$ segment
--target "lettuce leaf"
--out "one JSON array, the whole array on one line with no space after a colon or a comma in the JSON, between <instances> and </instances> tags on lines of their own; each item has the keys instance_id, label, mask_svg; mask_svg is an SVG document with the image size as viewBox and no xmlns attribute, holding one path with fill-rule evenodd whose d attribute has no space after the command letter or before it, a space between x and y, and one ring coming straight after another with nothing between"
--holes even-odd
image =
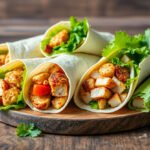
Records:
<instances>
[{"instance_id":1,"label":"lettuce leaf","mask_svg":"<svg viewBox=\"0 0 150 150\"><path fill-rule=\"evenodd\" d=\"M130 67L132 63L132 61L130 61L127 63L122 62L118 57L114 57L110 59L110 62L114 64L114 65L118 65L122 67L126 67L130 68Z\"/></svg>"},{"instance_id":2,"label":"lettuce leaf","mask_svg":"<svg viewBox=\"0 0 150 150\"><path fill-rule=\"evenodd\" d=\"M130 85L133 81L137 79L140 72L139 64L141 63L143 59L150 55L150 29L147 29L144 34L140 34L134 35L133 36L129 35L125 32L116 32L114 40L110 42L108 46L103 50L103 56L109 58L110 60L113 64L117 64L123 67L133 67L135 71L135 75L134 78L130 79L127 80L126 85L127 88L131 86ZM125 55L129 57L131 61L127 62L129 63L124 63L119 59L124 55Z\"/></svg>"},{"instance_id":3,"label":"lettuce leaf","mask_svg":"<svg viewBox=\"0 0 150 150\"><path fill-rule=\"evenodd\" d=\"M129 35L125 32L116 32L114 40L103 50L103 55L104 57L108 57L119 53L123 55L124 54L128 55L131 59L132 59L138 64L146 57L150 54L150 49L149 45L150 33L149 35L150 29L147 29L144 34L140 34L131 36Z\"/></svg>"},{"instance_id":4,"label":"lettuce leaf","mask_svg":"<svg viewBox=\"0 0 150 150\"><path fill-rule=\"evenodd\" d=\"M42 40L41 43L41 49L44 50L45 50L46 46L46 44L47 46L50 40L50 38L46 38Z\"/></svg>"},{"instance_id":5,"label":"lettuce leaf","mask_svg":"<svg viewBox=\"0 0 150 150\"><path fill-rule=\"evenodd\" d=\"M65 52L69 53L73 51L79 47L83 42L87 36L87 35L89 28L88 22L86 18L82 19L84 20L79 21L74 17L70 17L70 20L71 28L69 32L69 41L68 39L67 43L63 43L60 45L53 48L53 52L48 55L52 55L61 53ZM45 39L41 41L41 47L43 51L45 50L46 46L47 45L48 45L50 40L52 37L52 36L48 38L45 38ZM57 33L61 31L62 30L59 30L53 34L53 36L57 34Z\"/></svg>"},{"instance_id":6,"label":"lettuce leaf","mask_svg":"<svg viewBox=\"0 0 150 150\"><path fill-rule=\"evenodd\" d=\"M134 110L139 110L145 112L149 112L150 110L150 78L149 78L141 85L140 86L135 92L130 100L128 104L128 108ZM136 97L139 97L143 99L144 103L144 109L141 109L133 107L132 102L133 104L133 102Z\"/></svg>"},{"instance_id":7,"label":"lettuce leaf","mask_svg":"<svg viewBox=\"0 0 150 150\"><path fill-rule=\"evenodd\" d=\"M23 95L23 86L25 82L26 74L26 69L24 69L23 78L21 84L21 91L19 95L18 94L17 102L11 105L5 106L0 106L0 110L6 111L12 109L21 109L26 107L26 103L24 102ZM4 78L6 72L2 73L0 73L0 77L3 77Z\"/></svg>"},{"instance_id":8,"label":"lettuce leaf","mask_svg":"<svg viewBox=\"0 0 150 150\"><path fill-rule=\"evenodd\" d=\"M89 102L90 107L93 109L98 109L98 101L93 101Z\"/></svg>"}]
</instances>

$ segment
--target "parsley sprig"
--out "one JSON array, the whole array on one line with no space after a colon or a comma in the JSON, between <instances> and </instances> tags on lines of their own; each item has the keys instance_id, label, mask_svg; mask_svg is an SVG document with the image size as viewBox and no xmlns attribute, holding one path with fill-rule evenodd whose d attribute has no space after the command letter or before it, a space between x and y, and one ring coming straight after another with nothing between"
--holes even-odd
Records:
<instances>
[{"instance_id":1,"label":"parsley sprig","mask_svg":"<svg viewBox=\"0 0 150 150\"><path fill-rule=\"evenodd\" d=\"M22 123L18 125L16 131L17 136L22 137L36 137L40 135L41 135L42 131L36 127L34 123L31 123L27 125L28 124Z\"/></svg>"}]
</instances>

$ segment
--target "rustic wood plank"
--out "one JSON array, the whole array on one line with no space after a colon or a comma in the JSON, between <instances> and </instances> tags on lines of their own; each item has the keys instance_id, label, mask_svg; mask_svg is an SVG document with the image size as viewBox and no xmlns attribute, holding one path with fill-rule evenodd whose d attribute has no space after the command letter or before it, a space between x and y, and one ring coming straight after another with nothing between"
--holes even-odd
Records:
<instances>
[{"instance_id":1,"label":"rustic wood plank","mask_svg":"<svg viewBox=\"0 0 150 150\"><path fill-rule=\"evenodd\" d=\"M126 150L124 149L131 150L149 150L150 140L150 129L149 127L129 132L125 132L116 134L112 134L99 136L64 136L48 134L44 134L40 137L34 138L20 138L16 136L15 129L7 125L0 123L0 131L1 129L0 136L0 149L3 150L9 149L11 150L13 149L18 150L23 149L21 150L26 150L30 149L35 150L47 150L51 149L72 150L100 150L98 149L105 150L110 150L110 146L112 150Z\"/></svg>"}]
</instances>

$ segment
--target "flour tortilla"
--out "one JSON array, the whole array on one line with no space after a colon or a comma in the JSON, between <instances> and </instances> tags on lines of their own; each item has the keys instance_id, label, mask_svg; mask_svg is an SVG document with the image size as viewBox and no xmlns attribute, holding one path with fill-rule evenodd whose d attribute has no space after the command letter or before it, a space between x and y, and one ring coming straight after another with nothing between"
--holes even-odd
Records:
<instances>
[{"instance_id":1,"label":"flour tortilla","mask_svg":"<svg viewBox=\"0 0 150 150\"><path fill-rule=\"evenodd\" d=\"M114 36L110 33L106 32L99 32L95 30L94 30L89 27L89 32L88 30L87 36L85 40L82 45L75 50L73 50L73 53L81 52L84 53L91 54L99 56L101 56L102 50L110 40L112 40ZM44 35L42 39L42 40L45 39L49 38L49 35L55 30L59 28L64 29L68 29L69 31L70 27L70 22L68 21L62 21L58 23L49 28ZM56 54L52 54L52 55L45 53L41 45L41 53L45 56L53 56L51 55L56 56L61 54L63 53Z\"/></svg>"},{"instance_id":2,"label":"flour tortilla","mask_svg":"<svg viewBox=\"0 0 150 150\"><path fill-rule=\"evenodd\" d=\"M88 105L83 102L80 98L79 95L79 91L82 84L85 79L89 76L92 71L99 67L104 63L108 61L108 58L103 57L103 58L98 61L98 62L88 69L87 73L86 71L85 73L80 80L75 91L74 97L74 101L75 103L79 108L93 112L100 113L112 113L117 111L124 107L128 102L133 94L135 89L136 89L136 88L144 79L150 75L150 71L149 67L150 61L150 56L149 56L143 60L140 64L139 66L141 71L140 72L139 76L138 76L137 80L136 80L132 83L131 83L128 94L125 100L117 107L113 108L109 108L102 110L97 109L93 109ZM134 75L134 70L135 69L131 68L130 78L132 78L136 75Z\"/></svg>"},{"instance_id":3,"label":"flour tortilla","mask_svg":"<svg viewBox=\"0 0 150 150\"><path fill-rule=\"evenodd\" d=\"M38 36L22 40L14 42L9 42L5 44L0 44L0 53L9 53L9 60L11 61L17 59L21 59L36 58L43 57L43 56L40 51L40 42L42 38L42 35Z\"/></svg>"},{"instance_id":4,"label":"flour tortilla","mask_svg":"<svg viewBox=\"0 0 150 150\"><path fill-rule=\"evenodd\" d=\"M74 93L77 83L78 82L80 78L88 68L99 60L99 57L86 54L81 54L81 53L79 54L72 55L70 54L65 54L57 57L47 62L41 64L32 71L27 80L26 83L24 91L24 97L25 101L29 107L33 110L45 113L58 113L62 111L66 108L72 97ZM31 82L33 76L42 72L48 72L49 66L50 68L53 64L57 64L65 73L68 79L69 83L69 91L68 98L65 104L62 108L58 109L53 108L51 107L47 110L40 110L34 107L31 102L29 98L29 93L32 82L32 80Z\"/></svg>"},{"instance_id":5,"label":"flour tortilla","mask_svg":"<svg viewBox=\"0 0 150 150\"><path fill-rule=\"evenodd\" d=\"M10 70L12 70L19 67L24 66L26 70L26 76L28 76L33 69L40 64L47 61L51 60L51 58L34 58L32 59L17 59L10 62L0 68L2 71L3 69L3 72Z\"/></svg>"},{"instance_id":6,"label":"flour tortilla","mask_svg":"<svg viewBox=\"0 0 150 150\"><path fill-rule=\"evenodd\" d=\"M27 77L34 68L39 64L43 62L48 61L51 59L49 58L38 59L40 58L36 59L31 59L13 60L12 62L8 63L5 65L1 67L0 68L0 72L2 76L0 77L3 77L3 73L4 74L9 71L13 70L19 67L23 67L25 68L23 76L23 82L21 83L22 89L21 93L19 95L16 103L6 106L0 106L0 110L16 109L20 109L25 107L26 106L24 102L23 104L24 99L23 98L23 92L24 88L27 88L23 85L25 85L26 79Z\"/></svg>"}]
</instances>

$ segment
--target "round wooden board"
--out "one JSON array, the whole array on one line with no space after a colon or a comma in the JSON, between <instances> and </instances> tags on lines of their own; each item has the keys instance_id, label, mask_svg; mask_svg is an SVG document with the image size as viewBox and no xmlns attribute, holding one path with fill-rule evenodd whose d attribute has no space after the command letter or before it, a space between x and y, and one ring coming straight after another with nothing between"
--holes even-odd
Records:
<instances>
[{"instance_id":1,"label":"round wooden board","mask_svg":"<svg viewBox=\"0 0 150 150\"><path fill-rule=\"evenodd\" d=\"M111 114L99 114L86 111L78 109L73 103L68 106L66 110L61 113L57 114L45 114L33 111L28 108L19 111L11 110L7 112L0 112L0 121L10 125L12 126L16 126L20 123L22 122L27 123L35 123L37 127L41 129L44 132L57 134L76 135L86 135L99 134L110 133L114 132L125 131L142 127L150 125L150 114L148 113L142 113L129 110L126 107L121 110Z\"/></svg>"}]
</instances>

